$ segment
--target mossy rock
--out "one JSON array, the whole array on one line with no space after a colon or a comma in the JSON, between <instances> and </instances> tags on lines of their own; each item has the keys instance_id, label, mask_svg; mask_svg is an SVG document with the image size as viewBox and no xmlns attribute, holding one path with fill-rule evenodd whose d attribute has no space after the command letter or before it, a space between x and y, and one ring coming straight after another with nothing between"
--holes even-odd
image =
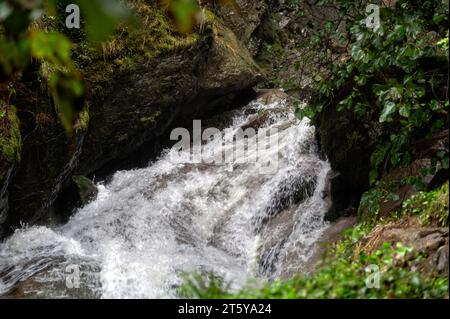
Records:
<instances>
[{"instance_id":1,"label":"mossy rock","mask_svg":"<svg viewBox=\"0 0 450 319\"><path fill-rule=\"evenodd\" d=\"M144 0L128 1L140 18L138 27L120 26L108 40L98 46L94 46L85 39L77 43L74 54L74 58L90 87L90 94L103 96L104 88L109 81L121 74L126 74L139 69L141 64L163 55L171 54L175 51L189 47L198 41L198 34L194 33L186 35L178 33L176 27L167 14L159 5Z\"/></svg>"},{"instance_id":2,"label":"mossy rock","mask_svg":"<svg viewBox=\"0 0 450 319\"><path fill-rule=\"evenodd\" d=\"M89 69L84 69L85 77L90 81L87 85L97 92L90 97L90 124L78 173L82 175L89 175L113 163L118 163L148 143L147 150L153 151L158 141L166 139L168 130L176 122L181 122L204 117L221 108L233 105L233 101L243 92L254 86L261 79L260 70L245 46L213 13L208 11L207 16L208 20L201 34L194 34L154 57L133 55L133 68L128 70L106 73L99 77ZM140 40L132 40L141 43L145 42L145 31L137 34L124 35L122 41L131 41L128 37L142 36ZM164 29L171 38L176 31ZM150 5L146 5L147 10L158 10ZM116 53L122 57L125 53Z\"/></svg>"},{"instance_id":3,"label":"mossy rock","mask_svg":"<svg viewBox=\"0 0 450 319\"><path fill-rule=\"evenodd\" d=\"M77 188L77 196L79 197L80 203L81 205L85 205L95 198L98 194L98 190L94 183L91 180L84 176L74 176L72 179L75 184Z\"/></svg>"},{"instance_id":4,"label":"mossy rock","mask_svg":"<svg viewBox=\"0 0 450 319\"><path fill-rule=\"evenodd\" d=\"M18 115L21 123L0 134L8 138L7 143L2 143L2 174L12 176L8 184L9 213L5 223L9 230L23 222L34 223L46 216L62 193L74 183L71 176L96 173L112 163L121 163L146 146L156 153L160 143L166 139L170 127L176 123L204 117L224 107L232 107L237 99L255 85L260 79L260 71L245 46L217 17L211 16L203 31L186 35L179 34L165 12L150 1L138 0L131 2L142 19L142 25L136 30L121 26L107 42L96 48L86 42L82 33L73 38L76 43L73 58L87 82L87 103L78 115L72 136L68 136L61 125L43 79L51 74L52 70L48 65L33 65L24 73L20 84L25 90L17 90L12 102L20 111ZM23 141L20 152L18 146L19 136L28 136ZM13 176L8 169L13 161L15 165ZM7 154L8 161L3 161L3 154ZM47 30L55 25L44 25ZM22 160L17 161L19 154Z\"/></svg>"},{"instance_id":5,"label":"mossy rock","mask_svg":"<svg viewBox=\"0 0 450 319\"><path fill-rule=\"evenodd\" d=\"M4 101L0 100L0 239L4 232L4 224L7 219L9 208L9 194L8 190L14 167L20 160L20 155L22 143L18 118L17 117L15 108L7 105Z\"/></svg>"},{"instance_id":6,"label":"mossy rock","mask_svg":"<svg viewBox=\"0 0 450 319\"><path fill-rule=\"evenodd\" d=\"M11 85L19 85L21 89L16 90L16 94L11 97L11 103L17 107L17 116L20 121L20 136L27 136L21 141L20 160L14 166L14 172L11 177L8 189L9 196L8 200L9 212L5 223L9 231L18 226L22 222L32 224L48 213L50 207L71 176L77 164L81 149L83 139L89 120L87 105L81 112L75 124L75 129L72 136L68 136L60 121L47 88L42 80L44 65L35 64L23 73L21 84L13 83Z\"/></svg>"},{"instance_id":7,"label":"mossy rock","mask_svg":"<svg viewBox=\"0 0 450 319\"><path fill-rule=\"evenodd\" d=\"M20 124L16 114L15 108L11 106L7 106L6 103L0 100L0 181L4 178L5 173L9 168L20 160L21 145L22 145L21 135L19 126Z\"/></svg>"},{"instance_id":8,"label":"mossy rock","mask_svg":"<svg viewBox=\"0 0 450 319\"><path fill-rule=\"evenodd\" d=\"M371 156L379 139L383 133L379 128L379 123L375 112L377 105L371 105L372 112L367 112L364 118L359 117L351 110L342 110L338 109L337 101L350 92L354 85L352 81L348 81L336 95L329 101L315 118L316 132L320 148L324 155L329 161L333 170L336 174L330 181L330 191L333 205L327 215L327 219L334 220L343 215L356 213L363 193L370 188L369 174L371 169ZM370 101L377 101L371 91L365 87L366 98Z\"/></svg>"}]
</instances>

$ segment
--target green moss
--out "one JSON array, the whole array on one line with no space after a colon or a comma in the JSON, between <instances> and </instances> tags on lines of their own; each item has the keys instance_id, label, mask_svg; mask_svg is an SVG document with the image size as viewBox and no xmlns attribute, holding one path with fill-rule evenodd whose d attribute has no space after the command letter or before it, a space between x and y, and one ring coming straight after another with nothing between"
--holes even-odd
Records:
<instances>
[{"instance_id":1,"label":"green moss","mask_svg":"<svg viewBox=\"0 0 450 319\"><path fill-rule=\"evenodd\" d=\"M449 206L449 184L448 182L441 187L435 190L428 192L420 192L404 202L402 209L402 215L414 215L418 216L423 226L435 225L443 227L448 226Z\"/></svg>"},{"instance_id":2,"label":"green moss","mask_svg":"<svg viewBox=\"0 0 450 319\"><path fill-rule=\"evenodd\" d=\"M80 132L84 132L88 129L90 121L89 104L86 102L84 107L80 113L78 114L78 118L74 128L77 133Z\"/></svg>"},{"instance_id":3,"label":"green moss","mask_svg":"<svg viewBox=\"0 0 450 319\"><path fill-rule=\"evenodd\" d=\"M21 147L22 143L20 129L19 125L19 121L17 117L15 108L11 106L7 106L4 102L0 100L0 180L2 180L5 172L12 165L16 162L20 161Z\"/></svg>"},{"instance_id":4,"label":"green moss","mask_svg":"<svg viewBox=\"0 0 450 319\"><path fill-rule=\"evenodd\" d=\"M96 47L85 41L78 43L75 49L74 58L88 82L94 83L106 81L118 73L129 72L133 71L137 65L161 55L188 47L195 43L199 39L197 34L182 35L178 33L175 26L164 10L157 5L144 0L138 0L129 2L140 18L140 25L134 28L123 26L118 28L109 40Z\"/></svg>"},{"instance_id":5,"label":"green moss","mask_svg":"<svg viewBox=\"0 0 450 319\"><path fill-rule=\"evenodd\" d=\"M386 219L388 220L393 218L394 214L391 216L381 216L380 211L380 206L382 202L387 201L395 201L399 199L397 194L395 194L395 190L399 188L398 183L393 182L387 183L380 181L377 185L368 191L363 194L360 203L358 211L359 218L360 222L371 225L382 222Z\"/></svg>"}]
</instances>

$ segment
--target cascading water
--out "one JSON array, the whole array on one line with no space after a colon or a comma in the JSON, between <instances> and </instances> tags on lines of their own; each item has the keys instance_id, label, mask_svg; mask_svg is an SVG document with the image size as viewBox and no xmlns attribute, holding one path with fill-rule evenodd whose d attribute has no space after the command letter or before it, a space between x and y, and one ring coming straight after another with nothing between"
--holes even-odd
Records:
<instances>
[{"instance_id":1,"label":"cascading water","mask_svg":"<svg viewBox=\"0 0 450 319\"><path fill-rule=\"evenodd\" d=\"M327 175L330 169L328 163L320 159L314 139L314 129L306 119L300 121L295 119L283 99L268 105L260 102L253 102L234 113L230 127L223 131L223 139L213 139L203 145L203 159L233 150L233 134L258 114L269 114L260 127L277 127L278 149L258 153L259 163L247 162L237 158L232 162L220 165L192 162L180 163L177 148L168 150L146 168L117 172L108 184L100 185L97 199L78 211L65 225L56 227L32 226L18 230L0 245L0 296L52 298L62 297L115 298L177 298L177 288L182 282L183 274L192 272L213 273L231 284L232 289L238 289L251 278L271 279L290 275L304 271L304 267L313 252L313 247L327 226L323 216L328 208L325 196ZM270 174L262 174L260 163L276 158L278 168ZM79 282L73 280L77 275L81 276Z\"/></svg>"}]
</instances>

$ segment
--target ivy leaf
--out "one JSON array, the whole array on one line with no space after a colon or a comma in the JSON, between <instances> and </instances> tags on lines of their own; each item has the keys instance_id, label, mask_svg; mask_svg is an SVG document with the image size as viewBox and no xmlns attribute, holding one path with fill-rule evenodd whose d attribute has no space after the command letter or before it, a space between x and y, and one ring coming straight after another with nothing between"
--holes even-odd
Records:
<instances>
[{"instance_id":1,"label":"ivy leaf","mask_svg":"<svg viewBox=\"0 0 450 319\"><path fill-rule=\"evenodd\" d=\"M391 116L396 110L396 105L395 103L391 101L387 101L385 104L385 105L379 120L381 123L386 122L388 122L392 120Z\"/></svg>"},{"instance_id":2,"label":"ivy leaf","mask_svg":"<svg viewBox=\"0 0 450 319\"><path fill-rule=\"evenodd\" d=\"M410 116L410 111L408 107L404 105L402 105L399 110L399 114L404 117L407 118Z\"/></svg>"}]
</instances>

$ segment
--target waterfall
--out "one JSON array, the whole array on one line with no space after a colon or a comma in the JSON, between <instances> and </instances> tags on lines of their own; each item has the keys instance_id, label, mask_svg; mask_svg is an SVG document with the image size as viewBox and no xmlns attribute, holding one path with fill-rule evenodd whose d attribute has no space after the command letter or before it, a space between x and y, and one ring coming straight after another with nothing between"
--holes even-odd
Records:
<instances>
[{"instance_id":1,"label":"waterfall","mask_svg":"<svg viewBox=\"0 0 450 319\"><path fill-rule=\"evenodd\" d=\"M313 251L313 247L327 227L324 216L328 208L326 197L326 177L330 169L329 164L320 158L314 136L314 128L307 119L299 120L294 117L285 100L280 99L268 105L258 100L232 113L229 126L220 132L222 138L212 139L202 145L203 162L188 160L180 162L180 151L175 147L166 150L146 168L116 172L108 183L98 185L99 193L96 199L76 212L66 224L54 227L36 226L24 227L0 244L0 297L54 298L58 297L89 298L177 298L177 288L182 283L184 274L194 272L213 273L231 284L231 289L239 289L251 279L269 280L302 272ZM249 148L232 161L221 164L209 160L233 150L234 133L262 114L267 114L258 126L262 128L276 128L277 148L254 155ZM262 173L260 163L277 160L276 171ZM246 161L239 156L258 156L258 163ZM247 144L253 143L256 136L248 139Z\"/></svg>"}]
</instances>

